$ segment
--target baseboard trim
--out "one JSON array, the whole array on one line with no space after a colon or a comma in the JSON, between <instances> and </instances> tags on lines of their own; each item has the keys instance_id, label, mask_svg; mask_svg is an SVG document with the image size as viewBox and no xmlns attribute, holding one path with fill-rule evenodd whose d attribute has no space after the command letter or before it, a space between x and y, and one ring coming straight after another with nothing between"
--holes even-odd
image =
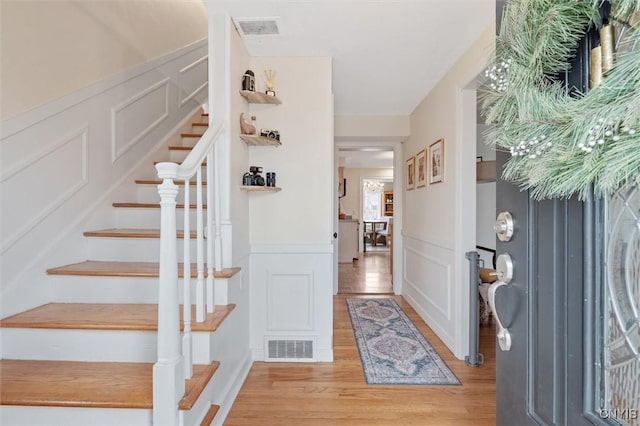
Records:
<instances>
[{"instance_id":1,"label":"baseboard trim","mask_svg":"<svg viewBox=\"0 0 640 426\"><path fill-rule=\"evenodd\" d=\"M251 352L249 351L242 362L234 375L235 379L227 387L224 392L224 396L223 401L219 404L220 407L212 425L223 425L223 424L233 405L249 373L253 363Z\"/></svg>"}]
</instances>

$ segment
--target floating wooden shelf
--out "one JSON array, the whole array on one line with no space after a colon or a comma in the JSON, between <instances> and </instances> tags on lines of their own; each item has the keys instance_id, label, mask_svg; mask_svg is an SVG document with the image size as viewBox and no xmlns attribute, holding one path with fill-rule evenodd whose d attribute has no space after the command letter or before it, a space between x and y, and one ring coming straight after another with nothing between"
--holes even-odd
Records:
<instances>
[{"instance_id":1,"label":"floating wooden shelf","mask_svg":"<svg viewBox=\"0 0 640 426\"><path fill-rule=\"evenodd\" d=\"M280 146L283 144L279 140L258 135L241 134L240 136L243 141L248 145L255 146Z\"/></svg>"},{"instance_id":2,"label":"floating wooden shelf","mask_svg":"<svg viewBox=\"0 0 640 426\"><path fill-rule=\"evenodd\" d=\"M281 188L279 187L256 186L255 186L241 186L240 189L249 192L277 192L281 191Z\"/></svg>"},{"instance_id":3,"label":"floating wooden shelf","mask_svg":"<svg viewBox=\"0 0 640 426\"><path fill-rule=\"evenodd\" d=\"M277 105L283 103L277 97L273 96L266 95L265 93L258 92L245 90L241 90L240 93L249 103L264 104L273 104Z\"/></svg>"}]
</instances>

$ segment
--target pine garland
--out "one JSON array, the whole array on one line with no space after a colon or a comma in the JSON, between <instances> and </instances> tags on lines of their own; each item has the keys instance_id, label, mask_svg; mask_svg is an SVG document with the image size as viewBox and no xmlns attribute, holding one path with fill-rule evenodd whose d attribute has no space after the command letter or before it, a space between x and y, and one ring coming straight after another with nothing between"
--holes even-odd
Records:
<instances>
[{"instance_id":1,"label":"pine garland","mask_svg":"<svg viewBox=\"0 0 640 426\"><path fill-rule=\"evenodd\" d=\"M611 19L625 26L625 41L616 54L614 68L607 72L600 85L582 96L569 96L562 85L551 77L567 70L580 40L590 26L601 27L599 11L601 0L509 0L505 9L500 34L497 39L495 60L487 70L489 81L482 93L483 113L487 122L496 124L486 137L496 148L510 151L512 155L503 172L503 178L515 182L525 189L530 189L535 199L576 196L585 200L593 191L597 197L609 194L627 184L640 185L640 28L629 24L629 19L640 13L640 0L611 0Z\"/></svg>"}]
</instances>

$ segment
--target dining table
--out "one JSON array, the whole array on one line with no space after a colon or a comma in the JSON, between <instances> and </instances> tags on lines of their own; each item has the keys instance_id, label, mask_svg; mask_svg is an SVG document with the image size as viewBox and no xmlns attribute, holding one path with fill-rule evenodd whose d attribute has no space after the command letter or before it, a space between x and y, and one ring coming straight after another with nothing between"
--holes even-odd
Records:
<instances>
[{"instance_id":1,"label":"dining table","mask_svg":"<svg viewBox=\"0 0 640 426\"><path fill-rule=\"evenodd\" d=\"M368 229L371 229L371 240L372 246L375 246L377 241L377 232L382 230L386 230L386 228L388 221L384 220L363 220L364 227L363 228L363 251L366 252L366 240L365 236ZM368 226L370 223L370 228Z\"/></svg>"}]
</instances>

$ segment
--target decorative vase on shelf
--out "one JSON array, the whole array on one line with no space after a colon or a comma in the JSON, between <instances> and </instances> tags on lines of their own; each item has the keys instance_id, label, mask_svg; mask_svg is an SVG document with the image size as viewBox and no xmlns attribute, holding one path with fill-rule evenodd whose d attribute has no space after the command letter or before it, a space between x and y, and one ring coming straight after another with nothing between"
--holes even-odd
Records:
<instances>
[{"instance_id":1,"label":"decorative vase on shelf","mask_svg":"<svg viewBox=\"0 0 640 426\"><path fill-rule=\"evenodd\" d=\"M276 75L276 71L275 70L267 69L269 70L265 70L265 72L267 79L266 83L267 89L265 93L270 96L274 96L275 98L276 94L274 90L273 91L274 85L274 80Z\"/></svg>"},{"instance_id":2,"label":"decorative vase on shelf","mask_svg":"<svg viewBox=\"0 0 640 426\"><path fill-rule=\"evenodd\" d=\"M242 90L255 91L255 77L253 71L249 70L246 70L243 76L242 83Z\"/></svg>"},{"instance_id":3,"label":"decorative vase on shelf","mask_svg":"<svg viewBox=\"0 0 640 426\"><path fill-rule=\"evenodd\" d=\"M245 121L244 117L244 113L240 113L240 120L241 134L251 135L255 135L256 134L256 130L255 126L252 125Z\"/></svg>"}]
</instances>

